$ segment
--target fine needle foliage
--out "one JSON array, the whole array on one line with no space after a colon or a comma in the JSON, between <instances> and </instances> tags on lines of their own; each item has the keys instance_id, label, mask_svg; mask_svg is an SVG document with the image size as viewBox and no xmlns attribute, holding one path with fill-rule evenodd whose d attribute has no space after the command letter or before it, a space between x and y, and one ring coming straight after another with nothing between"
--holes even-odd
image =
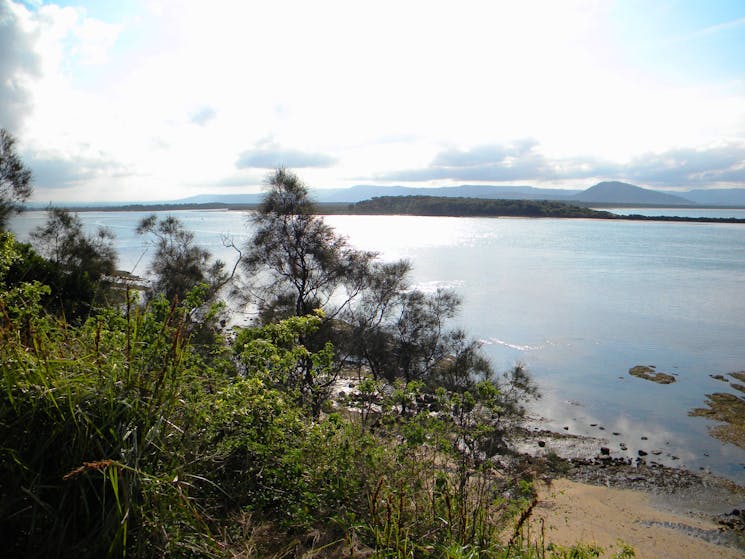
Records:
<instances>
[{"instance_id":1,"label":"fine needle foliage","mask_svg":"<svg viewBox=\"0 0 745 559\"><path fill-rule=\"evenodd\" d=\"M25 166L16 152L15 143L15 138L6 128L0 128L0 230L4 229L11 215L18 212L22 211L22 204L32 195L32 171Z\"/></svg>"}]
</instances>

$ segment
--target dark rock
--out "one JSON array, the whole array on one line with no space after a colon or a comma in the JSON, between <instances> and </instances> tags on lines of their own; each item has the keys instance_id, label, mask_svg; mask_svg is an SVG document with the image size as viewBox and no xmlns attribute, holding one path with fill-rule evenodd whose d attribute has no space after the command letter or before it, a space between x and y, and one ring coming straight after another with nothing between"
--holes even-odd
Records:
<instances>
[{"instance_id":1,"label":"dark rock","mask_svg":"<svg viewBox=\"0 0 745 559\"><path fill-rule=\"evenodd\" d=\"M544 448L546 446L546 442L541 440L538 441L538 446L542 448Z\"/></svg>"},{"instance_id":2,"label":"dark rock","mask_svg":"<svg viewBox=\"0 0 745 559\"><path fill-rule=\"evenodd\" d=\"M641 440L645 440L644 441L648 440L648 437L646 436L641 436Z\"/></svg>"},{"instance_id":3,"label":"dark rock","mask_svg":"<svg viewBox=\"0 0 745 559\"><path fill-rule=\"evenodd\" d=\"M670 384L676 381L674 376L669 374L656 371L654 365L648 366L638 365L629 369L629 374L633 376L654 382L660 384Z\"/></svg>"},{"instance_id":4,"label":"dark rock","mask_svg":"<svg viewBox=\"0 0 745 559\"><path fill-rule=\"evenodd\" d=\"M716 519L719 525L739 533L745 532L745 517L740 509L733 509L732 513L719 515Z\"/></svg>"},{"instance_id":5,"label":"dark rock","mask_svg":"<svg viewBox=\"0 0 745 559\"><path fill-rule=\"evenodd\" d=\"M730 382L730 386L735 389L741 392L745 392L745 385L738 383L733 383L735 382L731 383Z\"/></svg>"},{"instance_id":6,"label":"dark rock","mask_svg":"<svg viewBox=\"0 0 745 559\"><path fill-rule=\"evenodd\" d=\"M638 455L641 457L647 456L649 454L645 451L640 449L638 452Z\"/></svg>"},{"instance_id":7,"label":"dark rock","mask_svg":"<svg viewBox=\"0 0 745 559\"><path fill-rule=\"evenodd\" d=\"M606 447L601 447L600 449L601 455L606 456L608 456L610 453L610 449Z\"/></svg>"}]
</instances>

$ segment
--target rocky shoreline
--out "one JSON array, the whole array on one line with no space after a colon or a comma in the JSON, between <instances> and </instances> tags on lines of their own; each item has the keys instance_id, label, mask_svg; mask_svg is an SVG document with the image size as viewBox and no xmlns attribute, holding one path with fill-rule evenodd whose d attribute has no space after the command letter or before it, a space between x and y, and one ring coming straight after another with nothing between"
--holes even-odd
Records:
<instances>
[{"instance_id":1,"label":"rocky shoreline","mask_svg":"<svg viewBox=\"0 0 745 559\"><path fill-rule=\"evenodd\" d=\"M706 472L694 472L681 467L667 466L648 459L643 450L637 458L611 456L605 440L591 437L551 431L529 424L516 432L510 442L512 449L530 463L534 463L546 480L563 478L575 482L608 488L633 490L646 493L657 508L693 517L713 521L717 526L717 530L702 530L683 523L670 527L714 544L727 545L745 551L745 488L733 482Z\"/></svg>"},{"instance_id":2,"label":"rocky shoreline","mask_svg":"<svg viewBox=\"0 0 745 559\"><path fill-rule=\"evenodd\" d=\"M566 426L563 431L547 430L545 420L533 417L514 429L506 442L510 452L500 457L506 467L510 462L519 467L529 467L544 481L550 484L552 480L563 479L586 485L640 492L648 496L655 507L688 517L710 521L717 529L703 529L692 523L679 522L664 526L716 545L725 545L745 552L745 487L705 471L697 472L660 463L659 459L675 462L678 458L653 447L646 450L637 447L633 454L623 442L611 442L604 438L569 433ZM334 391L338 405L349 411L360 411L350 405L348 394L354 395L359 379L346 377L339 380ZM607 432L608 437L620 437L621 433ZM640 440L645 443L648 437L641 435Z\"/></svg>"}]
</instances>

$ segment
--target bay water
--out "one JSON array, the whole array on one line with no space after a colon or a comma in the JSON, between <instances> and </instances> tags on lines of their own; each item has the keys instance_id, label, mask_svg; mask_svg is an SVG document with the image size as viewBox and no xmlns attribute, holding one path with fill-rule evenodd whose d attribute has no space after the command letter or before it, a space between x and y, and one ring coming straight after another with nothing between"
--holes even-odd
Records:
<instances>
[{"instance_id":1,"label":"bay water","mask_svg":"<svg viewBox=\"0 0 745 559\"><path fill-rule=\"evenodd\" d=\"M478 340L497 371L523 363L538 382L543 396L530 407L552 430L603 437L614 456L634 456L642 449L658 462L711 471L745 483L745 450L712 438L708 429L717 423L687 414L691 409L705 405L705 394L734 391L729 385L710 376L745 370L745 224L722 224L565 219L416 217L410 216L332 216L324 218L356 248L378 251L383 260L406 258L412 262L415 285L422 289L453 288L464 300L457 324ZM236 253L222 242L226 235L239 245L250 237L244 212L215 210L158 212L177 217L195 233L199 243L230 264ZM117 236L119 268L144 275L151 250L134 232L137 222L151 212L91 212L79 214L87 227L108 226ZM627 374L634 365L652 365L677 377L674 384L660 385ZM45 219L45 212L29 212L13 219L11 227L22 240Z\"/></svg>"}]
</instances>

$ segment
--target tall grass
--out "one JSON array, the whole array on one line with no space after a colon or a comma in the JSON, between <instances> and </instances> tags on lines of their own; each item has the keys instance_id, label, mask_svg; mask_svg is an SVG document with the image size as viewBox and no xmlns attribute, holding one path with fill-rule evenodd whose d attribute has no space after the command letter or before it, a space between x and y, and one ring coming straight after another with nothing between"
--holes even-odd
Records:
<instances>
[{"instance_id":1,"label":"tall grass","mask_svg":"<svg viewBox=\"0 0 745 559\"><path fill-rule=\"evenodd\" d=\"M164 521L197 527L201 534L203 526L187 482L189 439L198 435L187 428L194 422L193 396L210 380L193 351L189 351L185 309L161 301L146 309L131 309L129 313L106 312L77 329L43 314L13 313L6 303L0 310L6 316L0 335L0 357L3 391L0 400L0 440L2 491L0 518L4 534L10 534L8 554L27 557L100 556L123 556L128 548L144 553L151 547L167 547L171 537L158 528ZM24 319L26 328L19 328L19 319ZM211 546L202 537L200 546Z\"/></svg>"}]
</instances>

